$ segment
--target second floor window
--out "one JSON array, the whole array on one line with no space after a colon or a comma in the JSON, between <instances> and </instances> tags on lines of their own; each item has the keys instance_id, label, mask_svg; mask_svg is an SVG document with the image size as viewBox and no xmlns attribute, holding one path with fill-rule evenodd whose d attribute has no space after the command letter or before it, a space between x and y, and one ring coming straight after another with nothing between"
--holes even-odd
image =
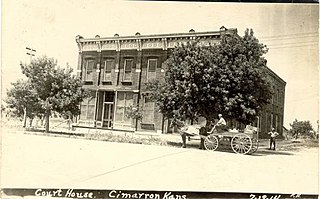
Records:
<instances>
[{"instance_id":1,"label":"second floor window","mask_svg":"<svg viewBox=\"0 0 320 199\"><path fill-rule=\"evenodd\" d=\"M105 81L110 81L111 79L111 71L113 67L113 62L114 64L113 60L104 60L103 65L104 72L103 79Z\"/></svg>"},{"instance_id":2,"label":"second floor window","mask_svg":"<svg viewBox=\"0 0 320 199\"><path fill-rule=\"evenodd\" d=\"M133 64L133 60L131 59L125 59L124 64L124 69L123 80L126 81L131 81L132 71Z\"/></svg>"},{"instance_id":3,"label":"second floor window","mask_svg":"<svg viewBox=\"0 0 320 199\"><path fill-rule=\"evenodd\" d=\"M93 73L94 65L94 63L95 65L94 60L86 60L84 70L84 80L87 81L93 81Z\"/></svg>"}]
</instances>

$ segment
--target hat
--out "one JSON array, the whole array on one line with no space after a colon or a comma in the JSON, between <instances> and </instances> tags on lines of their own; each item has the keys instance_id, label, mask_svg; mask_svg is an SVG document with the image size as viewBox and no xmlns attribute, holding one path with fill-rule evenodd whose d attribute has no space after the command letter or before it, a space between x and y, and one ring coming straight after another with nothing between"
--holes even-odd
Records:
<instances>
[{"instance_id":1,"label":"hat","mask_svg":"<svg viewBox=\"0 0 320 199\"><path fill-rule=\"evenodd\" d=\"M275 128L270 129L273 130L275 130Z\"/></svg>"},{"instance_id":2,"label":"hat","mask_svg":"<svg viewBox=\"0 0 320 199\"><path fill-rule=\"evenodd\" d=\"M219 117L223 115L222 114L218 114Z\"/></svg>"}]
</instances>

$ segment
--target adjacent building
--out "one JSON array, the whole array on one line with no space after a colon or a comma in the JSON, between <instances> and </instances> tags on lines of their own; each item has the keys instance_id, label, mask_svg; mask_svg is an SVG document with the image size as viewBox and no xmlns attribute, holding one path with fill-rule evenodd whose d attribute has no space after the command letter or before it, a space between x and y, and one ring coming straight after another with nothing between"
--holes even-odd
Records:
<instances>
[{"instance_id":1,"label":"adjacent building","mask_svg":"<svg viewBox=\"0 0 320 199\"><path fill-rule=\"evenodd\" d=\"M131 130L133 128L165 133L169 132L168 123L157 109L154 102L149 99L144 84L150 80L164 75L163 64L170 54L170 50L179 44L198 39L201 45L207 45L219 42L223 35L228 35L237 34L237 29L228 29L221 27L219 31L201 32L196 32L192 29L187 33L161 34L155 35L142 35L138 32L133 36L120 36L116 34L112 37L101 37L98 35L94 38L84 38L77 35L76 40L79 50L78 66L77 71L83 82L84 87L90 91L90 97L81 104L81 113L77 122L78 127L100 128L107 129ZM270 70L269 73L272 78L274 83L275 93L271 104L265 107L263 112L257 119L256 125L258 125L261 132L268 132L272 126L282 133L284 107L285 83L280 77ZM126 109L131 105L136 105L138 104L143 107L143 116L142 121L135 121L126 117Z\"/></svg>"}]
</instances>

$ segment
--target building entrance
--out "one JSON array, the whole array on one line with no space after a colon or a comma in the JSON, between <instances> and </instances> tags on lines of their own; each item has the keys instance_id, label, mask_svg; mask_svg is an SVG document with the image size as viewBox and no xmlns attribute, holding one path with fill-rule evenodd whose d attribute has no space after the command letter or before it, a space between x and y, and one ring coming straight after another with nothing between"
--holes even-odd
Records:
<instances>
[{"instance_id":1,"label":"building entrance","mask_svg":"<svg viewBox=\"0 0 320 199\"><path fill-rule=\"evenodd\" d=\"M98 126L111 129L113 128L114 120L114 92L108 91L100 91L98 95L100 97L98 97L97 116L97 120Z\"/></svg>"},{"instance_id":2,"label":"building entrance","mask_svg":"<svg viewBox=\"0 0 320 199\"><path fill-rule=\"evenodd\" d=\"M113 102L104 102L103 113L103 127L112 128L113 126Z\"/></svg>"}]
</instances>

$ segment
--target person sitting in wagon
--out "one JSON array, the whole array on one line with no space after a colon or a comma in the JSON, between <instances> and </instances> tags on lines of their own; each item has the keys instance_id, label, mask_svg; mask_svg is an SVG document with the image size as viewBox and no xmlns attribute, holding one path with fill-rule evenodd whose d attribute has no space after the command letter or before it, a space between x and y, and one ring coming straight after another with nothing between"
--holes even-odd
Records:
<instances>
[{"instance_id":1,"label":"person sitting in wagon","mask_svg":"<svg viewBox=\"0 0 320 199\"><path fill-rule=\"evenodd\" d=\"M217 133L220 133L228 129L227 128L226 122L222 115L223 114L218 114L219 119L217 123L215 125L210 132L207 133L211 134L215 129Z\"/></svg>"}]
</instances>

